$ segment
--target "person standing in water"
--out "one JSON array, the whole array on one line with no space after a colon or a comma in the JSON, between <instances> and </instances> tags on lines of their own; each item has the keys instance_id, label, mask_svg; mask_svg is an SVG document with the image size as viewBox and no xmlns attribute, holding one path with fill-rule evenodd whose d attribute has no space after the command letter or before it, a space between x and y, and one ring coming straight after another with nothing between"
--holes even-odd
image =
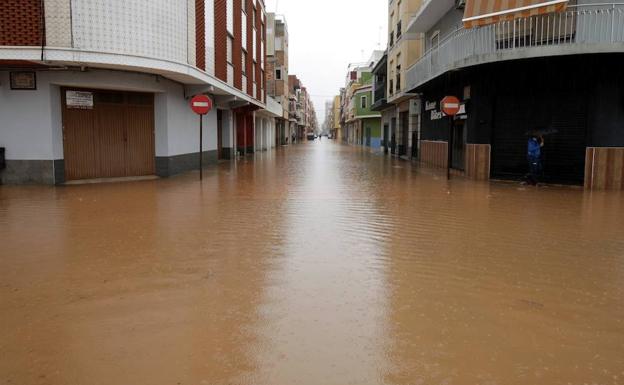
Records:
<instances>
[{"instance_id":1,"label":"person standing in water","mask_svg":"<svg viewBox=\"0 0 624 385\"><path fill-rule=\"evenodd\" d=\"M538 184L538 179L542 172L542 148L544 145L544 141L542 135L534 134L529 137L527 148L527 160L529 164L529 173L527 176L527 183L534 185Z\"/></svg>"}]
</instances>

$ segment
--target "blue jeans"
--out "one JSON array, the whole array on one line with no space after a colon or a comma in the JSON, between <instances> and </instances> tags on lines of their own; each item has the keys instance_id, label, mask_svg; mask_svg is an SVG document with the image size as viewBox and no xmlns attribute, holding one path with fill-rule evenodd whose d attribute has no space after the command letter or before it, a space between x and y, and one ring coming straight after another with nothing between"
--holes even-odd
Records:
<instances>
[{"instance_id":1,"label":"blue jeans","mask_svg":"<svg viewBox=\"0 0 624 385\"><path fill-rule=\"evenodd\" d=\"M538 178L542 173L542 163L541 158L537 157L528 157L529 167L529 181L534 184L538 182Z\"/></svg>"}]
</instances>

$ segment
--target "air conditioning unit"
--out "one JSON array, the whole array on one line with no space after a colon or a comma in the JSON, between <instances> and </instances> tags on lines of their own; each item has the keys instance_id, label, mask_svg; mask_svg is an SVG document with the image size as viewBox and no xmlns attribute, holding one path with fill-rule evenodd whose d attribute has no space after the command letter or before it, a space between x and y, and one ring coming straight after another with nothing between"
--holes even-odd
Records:
<instances>
[{"instance_id":1,"label":"air conditioning unit","mask_svg":"<svg viewBox=\"0 0 624 385\"><path fill-rule=\"evenodd\" d=\"M466 4L466 0L456 0L456 6L455 4L456 9L464 9Z\"/></svg>"}]
</instances>

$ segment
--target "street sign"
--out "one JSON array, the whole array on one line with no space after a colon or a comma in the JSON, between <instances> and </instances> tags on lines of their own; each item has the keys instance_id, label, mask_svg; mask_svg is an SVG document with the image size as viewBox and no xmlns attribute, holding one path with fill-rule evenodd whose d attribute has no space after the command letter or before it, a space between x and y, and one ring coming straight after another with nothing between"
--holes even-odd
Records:
<instances>
[{"instance_id":1,"label":"street sign","mask_svg":"<svg viewBox=\"0 0 624 385\"><path fill-rule=\"evenodd\" d=\"M440 107L441 111L449 117L449 128L448 132L447 153L447 180L450 180L450 171L452 166L452 162L453 136L453 118L460 110L460 102L458 98L454 96L445 96L440 103Z\"/></svg>"},{"instance_id":2,"label":"street sign","mask_svg":"<svg viewBox=\"0 0 624 385\"><path fill-rule=\"evenodd\" d=\"M450 116L454 116L459 112L460 108L460 102L458 98L454 96L447 96L441 100L441 109L446 115Z\"/></svg>"},{"instance_id":3,"label":"street sign","mask_svg":"<svg viewBox=\"0 0 624 385\"><path fill-rule=\"evenodd\" d=\"M213 105L212 100L208 96L204 95L197 95L192 98L191 103L191 107L193 111L197 114L202 115L208 114L211 109L212 109Z\"/></svg>"},{"instance_id":4,"label":"street sign","mask_svg":"<svg viewBox=\"0 0 624 385\"><path fill-rule=\"evenodd\" d=\"M200 115L200 134L199 143L200 141L199 150L199 162L200 180L203 180L203 163L202 165L203 157L203 116L209 113L213 106L212 100L208 96L204 95L195 95L191 100L191 108L196 114Z\"/></svg>"}]
</instances>

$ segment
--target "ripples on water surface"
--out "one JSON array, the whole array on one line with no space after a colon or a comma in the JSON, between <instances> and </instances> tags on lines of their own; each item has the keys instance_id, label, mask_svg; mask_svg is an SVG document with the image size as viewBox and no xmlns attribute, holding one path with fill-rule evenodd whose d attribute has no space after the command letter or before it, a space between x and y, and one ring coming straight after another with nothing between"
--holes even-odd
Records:
<instances>
[{"instance_id":1,"label":"ripples on water surface","mask_svg":"<svg viewBox=\"0 0 624 385\"><path fill-rule=\"evenodd\" d=\"M326 143L312 143L212 169L201 186L195 173L158 181L64 187L0 187L0 384L339 384L624 384L624 206L622 193L586 193L576 188L523 188L514 184L478 183L457 179L449 184L440 174L349 147Z\"/></svg>"}]
</instances>

